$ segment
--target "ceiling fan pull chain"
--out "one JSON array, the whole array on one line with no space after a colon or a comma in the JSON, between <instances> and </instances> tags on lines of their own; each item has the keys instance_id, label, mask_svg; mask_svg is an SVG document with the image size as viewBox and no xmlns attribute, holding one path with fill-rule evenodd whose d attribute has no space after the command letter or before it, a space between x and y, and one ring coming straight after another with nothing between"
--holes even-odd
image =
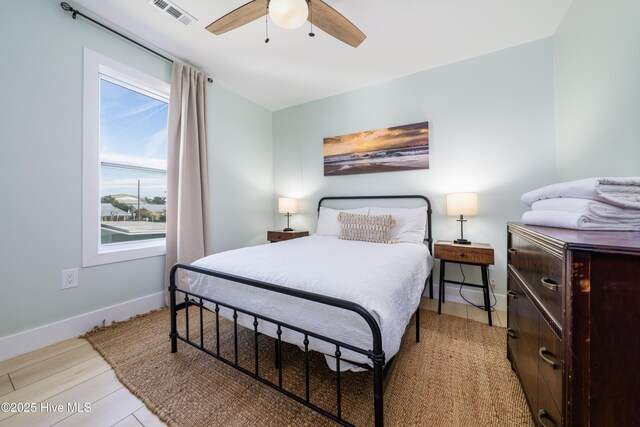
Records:
<instances>
[{"instance_id":1,"label":"ceiling fan pull chain","mask_svg":"<svg viewBox=\"0 0 640 427\"><path fill-rule=\"evenodd\" d=\"M265 30L266 34L265 43L269 43L270 39L269 38L268 26L269 16L269 6L270 0L267 1L265 20Z\"/></svg>"},{"instance_id":2,"label":"ceiling fan pull chain","mask_svg":"<svg viewBox=\"0 0 640 427\"><path fill-rule=\"evenodd\" d=\"M315 33L313 31L313 9L311 4L311 0L307 0L309 11L310 31L308 35L311 37L315 37Z\"/></svg>"}]
</instances>

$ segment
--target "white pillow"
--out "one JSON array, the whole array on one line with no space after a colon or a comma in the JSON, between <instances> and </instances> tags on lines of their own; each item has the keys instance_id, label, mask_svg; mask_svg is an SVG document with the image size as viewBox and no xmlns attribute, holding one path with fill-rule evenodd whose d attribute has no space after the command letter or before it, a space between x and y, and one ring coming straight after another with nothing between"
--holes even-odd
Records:
<instances>
[{"instance_id":1,"label":"white pillow","mask_svg":"<svg viewBox=\"0 0 640 427\"><path fill-rule=\"evenodd\" d=\"M396 226L392 227L391 232L391 238L406 243L423 243L425 236L427 216L427 206L416 208L389 208L373 207L369 208L369 215L391 215L396 221Z\"/></svg>"},{"instance_id":2,"label":"white pillow","mask_svg":"<svg viewBox=\"0 0 640 427\"><path fill-rule=\"evenodd\" d=\"M338 210L324 207L320 207L319 215L317 225L316 234L321 235L338 237L340 233L340 225L338 221L338 214L341 212L360 214L367 215L369 212L369 208L361 208L345 210Z\"/></svg>"}]
</instances>

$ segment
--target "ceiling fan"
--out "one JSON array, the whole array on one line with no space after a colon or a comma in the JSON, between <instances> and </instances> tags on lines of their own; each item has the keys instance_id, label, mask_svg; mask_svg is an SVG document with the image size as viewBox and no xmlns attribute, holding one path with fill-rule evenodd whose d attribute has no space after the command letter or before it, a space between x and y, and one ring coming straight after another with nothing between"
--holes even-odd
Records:
<instances>
[{"instance_id":1,"label":"ceiling fan","mask_svg":"<svg viewBox=\"0 0 640 427\"><path fill-rule=\"evenodd\" d=\"M301 27L306 21L311 23L312 29L308 36L314 37L313 28L314 24L328 34L353 47L357 47L366 39L366 35L345 17L322 0L253 0L232 11L210 24L206 29L216 35L220 35L249 23L268 14L272 21L281 28L290 29ZM265 42L269 41L268 35Z\"/></svg>"}]
</instances>

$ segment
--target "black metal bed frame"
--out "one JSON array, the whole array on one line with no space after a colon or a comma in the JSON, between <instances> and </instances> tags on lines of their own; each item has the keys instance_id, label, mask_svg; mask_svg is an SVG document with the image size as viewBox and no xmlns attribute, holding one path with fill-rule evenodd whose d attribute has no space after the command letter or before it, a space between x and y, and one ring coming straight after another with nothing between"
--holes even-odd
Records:
<instances>
[{"instance_id":1,"label":"black metal bed frame","mask_svg":"<svg viewBox=\"0 0 640 427\"><path fill-rule=\"evenodd\" d=\"M295 289L185 264L178 263L171 268L169 285L171 318L171 353L177 352L177 341L182 341L200 350L259 381L344 426L352 426L342 416L340 360L342 355L341 349L346 349L366 356L371 360L372 368L367 365L357 364L373 371L375 427L382 427L384 423L383 406L385 354L382 348L382 338L379 326L374 318L365 308L353 302L310 292ZM181 289L176 286L176 274L179 269L215 277L248 286L282 294L354 312L364 319L372 331L372 349L363 349L275 319ZM335 345L336 375L336 403L337 413L333 413L310 402L309 359L309 337ZM282 343L281 336L283 328L300 333L304 336L305 397L301 397L282 387ZM277 384L259 375L258 325L260 320L276 325L275 358L278 371L278 380ZM254 367L253 371L238 364L238 313L253 317L254 335ZM398 196L338 196L320 198L318 205L318 213L323 202L327 200L423 199L427 206L427 237L423 240L432 254L431 203L427 197L420 195L400 195ZM233 360L226 359L220 352L220 306L233 310L233 321L234 339ZM204 337L203 310L215 312L216 332L216 351L205 348ZM189 307L196 307L199 311L199 334L198 341L191 341L189 331ZM185 309L185 336L179 335L177 327L177 311ZM420 308L415 311L416 325L416 342L420 342ZM424 284L429 283L429 296L433 299L433 277L430 273ZM215 305L214 310L210 310L203 305L205 301ZM183 302L178 302L177 293L184 295Z\"/></svg>"}]
</instances>

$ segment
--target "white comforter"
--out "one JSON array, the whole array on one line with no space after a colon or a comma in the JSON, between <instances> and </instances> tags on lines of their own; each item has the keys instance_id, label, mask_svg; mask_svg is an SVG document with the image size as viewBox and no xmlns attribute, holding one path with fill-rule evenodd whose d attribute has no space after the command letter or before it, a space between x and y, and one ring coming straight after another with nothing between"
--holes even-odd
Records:
<instances>
[{"instance_id":1,"label":"white comforter","mask_svg":"<svg viewBox=\"0 0 640 427\"><path fill-rule=\"evenodd\" d=\"M413 313L419 305L422 289L432 267L432 259L425 244L384 244L350 241L324 236L311 236L277 243L244 248L211 255L192 263L200 267L347 300L360 304L372 314L381 328L384 351L388 360L396 354L400 347L401 339ZM250 287L245 285L195 273L188 273L191 291L221 302L225 302L364 349L372 349L372 338L370 328L360 316L348 311ZM310 338L309 348L330 355L335 353L335 346L319 340ZM301 346L303 341L301 334L284 328L282 340ZM370 363L367 357L341 348L342 358L360 363ZM276 327L272 324L261 322L258 328L261 332L276 338ZM240 315L237 320L242 325L253 329L253 317ZM335 368L335 359L326 357L330 367ZM223 315L230 318L231 312L220 310Z\"/></svg>"}]
</instances>

